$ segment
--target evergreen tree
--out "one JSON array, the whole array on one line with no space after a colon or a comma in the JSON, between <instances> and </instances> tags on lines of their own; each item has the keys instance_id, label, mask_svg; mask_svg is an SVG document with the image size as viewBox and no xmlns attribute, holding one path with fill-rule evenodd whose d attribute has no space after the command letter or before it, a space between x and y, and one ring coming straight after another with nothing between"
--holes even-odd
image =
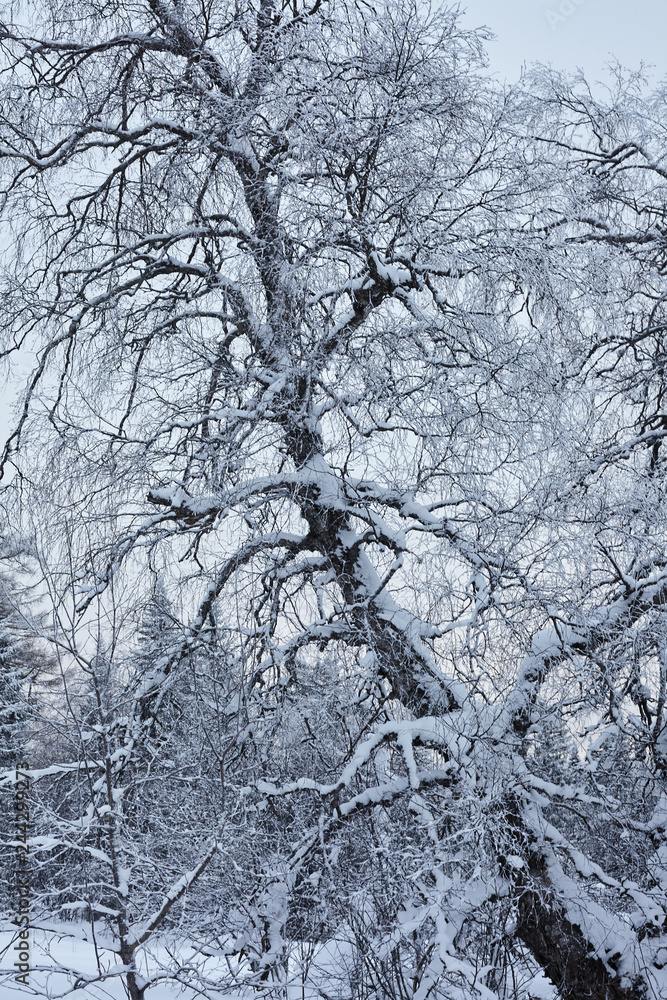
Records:
<instances>
[{"instance_id":1,"label":"evergreen tree","mask_svg":"<svg viewBox=\"0 0 667 1000\"><path fill-rule=\"evenodd\" d=\"M12 917L16 917L18 900L16 896L17 866L26 862L27 853L20 862L14 841L26 839L28 828L20 824L29 823L30 807L27 799L22 799L26 810L18 814L16 810L16 786L13 779L17 769L24 766L29 735L29 693L36 660L35 651L27 640L20 636L15 614L7 597L0 599L0 776L0 842L0 910ZM7 587L7 580L2 583Z\"/></svg>"},{"instance_id":2,"label":"evergreen tree","mask_svg":"<svg viewBox=\"0 0 667 1000\"><path fill-rule=\"evenodd\" d=\"M4 618L0 623L0 768L3 772L13 767L15 763L23 758L26 739L26 728L28 711L26 701L26 666L21 648L11 627L10 618Z\"/></svg>"}]
</instances>

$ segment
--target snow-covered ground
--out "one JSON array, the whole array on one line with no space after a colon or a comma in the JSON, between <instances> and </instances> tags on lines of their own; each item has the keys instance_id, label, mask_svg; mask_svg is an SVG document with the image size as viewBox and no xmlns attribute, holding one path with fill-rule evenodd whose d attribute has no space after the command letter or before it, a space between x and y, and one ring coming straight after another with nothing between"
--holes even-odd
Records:
<instances>
[{"instance_id":1,"label":"snow-covered ground","mask_svg":"<svg viewBox=\"0 0 667 1000\"><path fill-rule=\"evenodd\" d=\"M9 930L0 931L0 1000L16 1000L21 997L45 996L53 999L69 995L94 1000L124 1000L126 996L119 959L99 932L93 942L90 926L61 924L49 930L34 930L31 937L29 985L17 983L12 968L17 956L13 947L14 937ZM229 983L229 970L220 968L221 959L202 956L195 948L184 945L178 948L166 943L142 955L142 971L151 978L172 970L179 961L191 967L190 975L198 973L207 980ZM146 992L146 1000L173 1000L177 996L186 1000L197 997L201 1000L202 992L172 981L151 985ZM239 994L225 991L230 1000L239 1000ZM208 987L205 995L211 995Z\"/></svg>"},{"instance_id":2,"label":"snow-covered ground","mask_svg":"<svg viewBox=\"0 0 667 1000\"><path fill-rule=\"evenodd\" d=\"M47 997L51 1000L67 996L84 1000L126 1000L127 995L123 983L117 956L105 943L102 934L98 933L96 943L92 940L90 926L64 923L47 930L32 931L29 985L16 983L12 969L15 958L13 948L14 937L11 931L0 929L0 1000L19 1000L26 997ZM198 989L173 981L152 985L146 990L145 1000L212 1000L224 996L226 1000L248 1000L249 996L258 997L257 990L235 991L231 982L230 969L225 959L204 954L188 943L165 942L143 955L144 973L152 977L181 963L187 967L182 979L199 980ZM267 986L266 993L287 1000L317 1000L339 996L344 997L352 960L350 946L344 941L332 940L316 949L304 944L302 955L295 956L290 981ZM526 1000L555 1000L555 989L546 977L539 973L529 983L524 983L521 991Z\"/></svg>"},{"instance_id":3,"label":"snow-covered ground","mask_svg":"<svg viewBox=\"0 0 667 1000\"><path fill-rule=\"evenodd\" d=\"M16 983L12 969L16 956L13 947L15 937L9 929L0 930L0 1000L14 1000L30 996L48 997L52 1000L69 995L87 1000L125 1000L127 995L123 985L118 956L108 946L99 930L93 942L89 925L61 924L48 930L34 930L31 937L29 985ZM151 985L146 992L146 1000L190 1000L223 996L228 1000L247 1000L247 994L234 990L227 960L204 953L188 943L165 942L142 955L143 971L150 979L180 965L186 967L181 979L199 980L198 989L173 981ZM349 945L333 941L315 952L305 945L303 955L295 959L291 981L276 985L281 996L287 1000L318 1000L323 996L316 983L326 980L327 996L336 995L341 976L350 958ZM299 969L306 969L306 982Z\"/></svg>"}]
</instances>

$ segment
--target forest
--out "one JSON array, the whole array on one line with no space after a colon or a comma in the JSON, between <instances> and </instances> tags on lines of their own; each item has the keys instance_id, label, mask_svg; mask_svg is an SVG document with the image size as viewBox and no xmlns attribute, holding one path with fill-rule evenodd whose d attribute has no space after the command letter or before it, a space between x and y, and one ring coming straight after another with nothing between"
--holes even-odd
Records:
<instances>
[{"instance_id":1,"label":"forest","mask_svg":"<svg viewBox=\"0 0 667 1000\"><path fill-rule=\"evenodd\" d=\"M485 72L488 32L465 30L458 9L417 0L34 0L4 5L0 25L0 354L15 403L0 444L0 996L140 1000L667 1000L667 88L615 65L606 85L537 66L508 87Z\"/></svg>"}]
</instances>

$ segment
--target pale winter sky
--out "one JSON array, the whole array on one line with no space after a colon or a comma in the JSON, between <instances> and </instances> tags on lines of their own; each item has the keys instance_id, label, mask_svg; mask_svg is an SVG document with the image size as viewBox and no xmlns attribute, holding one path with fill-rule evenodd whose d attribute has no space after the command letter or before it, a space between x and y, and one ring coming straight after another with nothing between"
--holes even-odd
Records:
<instances>
[{"instance_id":1,"label":"pale winter sky","mask_svg":"<svg viewBox=\"0 0 667 1000\"><path fill-rule=\"evenodd\" d=\"M573 70L580 67L593 80L604 79L604 66L614 57L629 68L638 68L641 61L654 64L653 80L662 79L667 73L667 59L665 55L665 40L667 36L667 8L661 0L461 0L461 8L466 11L464 22L468 28L485 24L495 33L497 39L489 45L490 67L503 79L513 83L519 77L522 63L543 62L558 68Z\"/></svg>"}]
</instances>

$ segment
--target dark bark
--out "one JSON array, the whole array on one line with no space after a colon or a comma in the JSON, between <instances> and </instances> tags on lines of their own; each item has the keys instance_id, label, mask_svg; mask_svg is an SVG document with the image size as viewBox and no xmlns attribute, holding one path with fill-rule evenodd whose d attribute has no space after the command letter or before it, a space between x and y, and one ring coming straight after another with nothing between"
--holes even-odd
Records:
<instances>
[{"instance_id":1,"label":"dark bark","mask_svg":"<svg viewBox=\"0 0 667 1000\"><path fill-rule=\"evenodd\" d=\"M578 926L572 923L554 894L547 872L545 859L537 851L530 854L528 872L524 886L519 886L520 893L518 905L518 936L530 950L565 1000L642 1000L647 994L642 982L629 983L627 979L609 969L602 960L591 953L591 946ZM614 955L607 961L613 967Z\"/></svg>"}]
</instances>

